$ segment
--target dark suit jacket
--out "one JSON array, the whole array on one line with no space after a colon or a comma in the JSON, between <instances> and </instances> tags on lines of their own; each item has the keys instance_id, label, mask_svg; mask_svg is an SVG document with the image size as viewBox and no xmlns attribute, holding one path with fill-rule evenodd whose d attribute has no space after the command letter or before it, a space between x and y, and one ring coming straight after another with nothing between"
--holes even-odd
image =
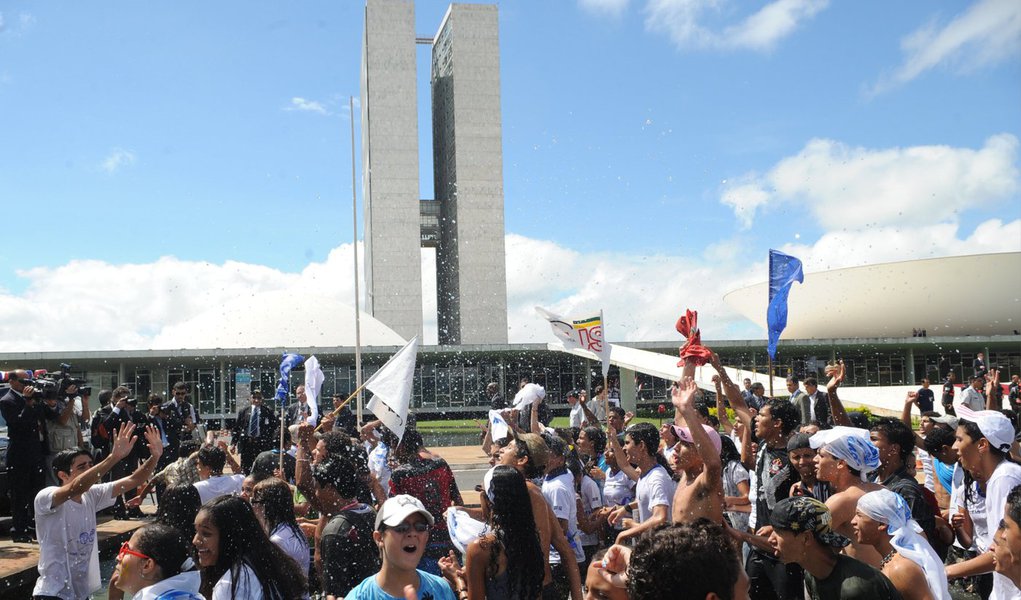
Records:
<instances>
[{"instance_id":1,"label":"dark suit jacket","mask_svg":"<svg viewBox=\"0 0 1021 600\"><path fill-rule=\"evenodd\" d=\"M300 402L289 406L286 412L286 421L285 426L289 426L295 424L298 418L298 411L301 406ZM320 420L322 415L320 410ZM311 406L309 403L309 409ZM318 423L314 424L318 426Z\"/></svg>"},{"instance_id":2,"label":"dark suit jacket","mask_svg":"<svg viewBox=\"0 0 1021 600\"><path fill-rule=\"evenodd\" d=\"M0 401L0 412L7 423L10 443L8 458L12 461L20 461L23 457L28 462L33 463L41 458L45 452L44 443L40 439L40 434L43 430L43 412L42 401L37 398L31 407L25 398L10 388Z\"/></svg>"},{"instance_id":3,"label":"dark suit jacket","mask_svg":"<svg viewBox=\"0 0 1021 600\"><path fill-rule=\"evenodd\" d=\"M249 405L240 411L232 428L231 445L244 444L253 441L257 442L257 447L264 448L272 448L277 440L279 423L279 419L273 411L273 407L263 404L259 411L259 434L257 439L253 439L249 434L249 427L253 407Z\"/></svg>"},{"instance_id":4,"label":"dark suit jacket","mask_svg":"<svg viewBox=\"0 0 1021 600\"><path fill-rule=\"evenodd\" d=\"M814 395L814 397L810 397L806 394L795 400L794 403L799 412L802 424L808 424L811 416L811 411L805 411L805 400L813 402L816 419L823 427L832 426L832 419L830 413L828 394L819 388Z\"/></svg>"}]
</instances>

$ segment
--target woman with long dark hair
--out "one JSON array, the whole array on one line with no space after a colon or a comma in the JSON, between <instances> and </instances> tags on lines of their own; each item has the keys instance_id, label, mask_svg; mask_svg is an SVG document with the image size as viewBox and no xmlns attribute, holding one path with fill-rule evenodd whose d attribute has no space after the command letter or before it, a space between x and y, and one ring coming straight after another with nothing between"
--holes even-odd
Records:
<instances>
[{"instance_id":1,"label":"woman with long dark hair","mask_svg":"<svg viewBox=\"0 0 1021 600\"><path fill-rule=\"evenodd\" d=\"M130 593L137 600L157 600L161 598L173 598L179 600L199 600L200 574L194 568L190 553L191 548L186 537L176 528L157 522L140 527L122 547L118 555L113 581L119 590Z\"/></svg>"},{"instance_id":2,"label":"woman with long dark hair","mask_svg":"<svg viewBox=\"0 0 1021 600\"><path fill-rule=\"evenodd\" d=\"M952 578L979 575L980 593L985 597L990 591L996 597L1003 597L1014 585L1000 573L992 573L995 564L992 553L986 552L991 544L993 535L1003 518L1007 496L1014 487L1021 484L1021 466L1010 458L1010 449L1015 437L1015 431L1009 419L1000 412L990 410L974 411L963 404L955 406L959 421L952 450L957 450L960 464L965 471L965 491L963 501L967 513L960 516L953 510L952 523L963 545L968 546L967 542L972 538L979 551L977 557L947 567L947 577Z\"/></svg>"},{"instance_id":3,"label":"woman with long dark hair","mask_svg":"<svg viewBox=\"0 0 1021 600\"><path fill-rule=\"evenodd\" d=\"M175 528L183 534L190 540L194 535L194 528L195 518L201 506L201 501L197 490L191 485L176 485L166 488L160 496L155 521Z\"/></svg>"},{"instance_id":4,"label":"woman with long dark hair","mask_svg":"<svg viewBox=\"0 0 1021 600\"><path fill-rule=\"evenodd\" d=\"M482 499L484 511L487 515L491 531L467 546L465 554L465 580L456 575L458 567L452 554L440 561L445 576L461 591L466 589L468 600L535 600L541 596L544 573L544 553L541 548L533 517L529 495L524 478L514 467L499 465L493 468Z\"/></svg>"},{"instance_id":5,"label":"woman with long dark hair","mask_svg":"<svg viewBox=\"0 0 1021 600\"><path fill-rule=\"evenodd\" d=\"M293 600L307 595L307 581L305 573L277 546L270 541L248 503L236 496L220 496L203 505L196 517L193 544L197 551L202 579L201 593L210 600L262 598L270 600Z\"/></svg>"},{"instance_id":6,"label":"woman with long dark hair","mask_svg":"<svg viewBox=\"0 0 1021 600\"><path fill-rule=\"evenodd\" d=\"M293 496L290 486L281 479L273 477L262 481L255 485L252 495L251 503L256 516L271 541L292 558L303 572L308 572L310 561L309 546L306 538L298 525L294 511Z\"/></svg>"}]
</instances>

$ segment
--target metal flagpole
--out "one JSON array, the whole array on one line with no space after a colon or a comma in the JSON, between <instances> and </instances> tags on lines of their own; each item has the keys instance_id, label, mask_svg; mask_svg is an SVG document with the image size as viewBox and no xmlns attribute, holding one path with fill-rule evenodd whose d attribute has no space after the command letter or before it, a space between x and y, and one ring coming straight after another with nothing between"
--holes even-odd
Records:
<instances>
[{"instance_id":1,"label":"metal flagpole","mask_svg":"<svg viewBox=\"0 0 1021 600\"><path fill-rule=\"evenodd\" d=\"M769 357L768 362L768 368L769 390L769 397L772 398L773 396L773 361L772 357Z\"/></svg>"},{"instance_id":2,"label":"metal flagpole","mask_svg":"<svg viewBox=\"0 0 1021 600\"><path fill-rule=\"evenodd\" d=\"M358 274L358 262L357 241L358 237L357 220L356 174L355 161L355 133L353 103L353 96L349 96L349 104L351 139L352 202L353 230L354 283L355 306L355 372L357 399L356 403L358 424L360 428L363 422L362 383L362 377L360 343L360 290Z\"/></svg>"}]
</instances>

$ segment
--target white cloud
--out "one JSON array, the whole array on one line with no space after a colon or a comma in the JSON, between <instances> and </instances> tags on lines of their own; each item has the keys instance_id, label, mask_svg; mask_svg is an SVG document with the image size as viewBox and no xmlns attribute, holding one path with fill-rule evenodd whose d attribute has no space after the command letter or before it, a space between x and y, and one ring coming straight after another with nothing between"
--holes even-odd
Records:
<instances>
[{"instance_id":1,"label":"white cloud","mask_svg":"<svg viewBox=\"0 0 1021 600\"><path fill-rule=\"evenodd\" d=\"M108 156L103 161L100 166L106 172L112 174L118 171L122 168L133 164L137 161L133 152L119 148L114 148Z\"/></svg>"},{"instance_id":2,"label":"white cloud","mask_svg":"<svg viewBox=\"0 0 1021 600\"><path fill-rule=\"evenodd\" d=\"M58 351L149 348L160 332L234 298L276 290L307 291L353 304L352 244L344 244L332 250L324 261L309 264L299 273L288 273L264 266L230 261L220 265L165 257L146 264L114 264L93 260L75 260L56 268L34 268L17 273L29 283L23 293L0 290L0 351ZM549 241L512 234L506 235L509 337L511 343L551 341L548 325L536 316L532 307L539 305L563 314L590 308L603 309L607 322L607 337L612 341L681 340L673 325L684 308L698 309L705 339L760 338L764 332L725 305L722 299L727 291L766 280L766 260L756 260L722 243L706 249L703 256L642 255L619 252L582 253ZM825 233L815 244L791 244L779 248L801 258L810 271L912 259L992 252L1021 251L1021 218L1007 223L994 219L980 224L972 232L961 232L957 224L938 224L899 228L895 226ZM424 301L429 315L435 312L434 260L430 250L422 253ZM425 320L425 343L436 343L436 321L433 315ZM359 242L359 257L365 256Z\"/></svg>"},{"instance_id":3,"label":"white cloud","mask_svg":"<svg viewBox=\"0 0 1021 600\"><path fill-rule=\"evenodd\" d=\"M940 66L949 66L965 72L996 63L1012 57L1016 58L1021 50L1021 4L1015 0L980 0L942 27L938 27L936 21L931 21L903 38L901 44L904 55L903 63L892 73L881 77L870 92L875 95L890 88L910 81L927 71Z\"/></svg>"},{"instance_id":4,"label":"white cloud","mask_svg":"<svg viewBox=\"0 0 1021 600\"><path fill-rule=\"evenodd\" d=\"M307 100L301 97L292 97L289 105L284 108L285 111L293 111L312 112L323 115L330 115L330 112L321 102L312 100Z\"/></svg>"},{"instance_id":5,"label":"white cloud","mask_svg":"<svg viewBox=\"0 0 1021 600\"><path fill-rule=\"evenodd\" d=\"M726 0L649 0L646 9L646 28L653 31L666 33L679 48L738 49L761 51L771 51L778 42L795 31L800 24L813 17L828 5L828 0L774 0L739 22L726 25L720 31L703 24L705 20L714 17L728 17L731 13Z\"/></svg>"},{"instance_id":6,"label":"white cloud","mask_svg":"<svg viewBox=\"0 0 1021 600\"><path fill-rule=\"evenodd\" d=\"M747 180L724 189L720 201L732 207L743 223L750 224L757 209L781 203L801 203L826 230L919 222L956 222L959 212L1016 195L1021 186L1017 164L1018 139L1009 133L991 136L980 149L931 146L883 149L852 147L833 140L813 139L796 155L781 160L764 176Z\"/></svg>"},{"instance_id":7,"label":"white cloud","mask_svg":"<svg viewBox=\"0 0 1021 600\"><path fill-rule=\"evenodd\" d=\"M614 16L620 16L626 9L630 0L578 0L579 6L584 10L591 13L596 14Z\"/></svg>"}]
</instances>

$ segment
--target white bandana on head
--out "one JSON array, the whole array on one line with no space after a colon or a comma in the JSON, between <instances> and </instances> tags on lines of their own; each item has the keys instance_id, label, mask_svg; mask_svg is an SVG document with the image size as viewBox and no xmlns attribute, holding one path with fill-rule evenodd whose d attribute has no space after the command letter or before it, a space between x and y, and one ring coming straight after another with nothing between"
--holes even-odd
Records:
<instances>
[{"instance_id":1,"label":"white bandana on head","mask_svg":"<svg viewBox=\"0 0 1021 600\"><path fill-rule=\"evenodd\" d=\"M900 495L889 490L883 489L864 494L858 501L857 510L869 518L887 525L887 532L891 537L891 542L899 554L919 565L925 576L933 597L939 600L951 600L944 565L930 545L920 534L922 528L912 518L910 508Z\"/></svg>"},{"instance_id":2,"label":"white bandana on head","mask_svg":"<svg viewBox=\"0 0 1021 600\"><path fill-rule=\"evenodd\" d=\"M869 430L851 427L838 426L826 430L822 430L810 437L810 446L815 449L823 449L839 459L847 462L849 467L860 472L861 480L865 480L866 473L876 470L880 465L878 449L871 443Z\"/></svg>"}]
</instances>

